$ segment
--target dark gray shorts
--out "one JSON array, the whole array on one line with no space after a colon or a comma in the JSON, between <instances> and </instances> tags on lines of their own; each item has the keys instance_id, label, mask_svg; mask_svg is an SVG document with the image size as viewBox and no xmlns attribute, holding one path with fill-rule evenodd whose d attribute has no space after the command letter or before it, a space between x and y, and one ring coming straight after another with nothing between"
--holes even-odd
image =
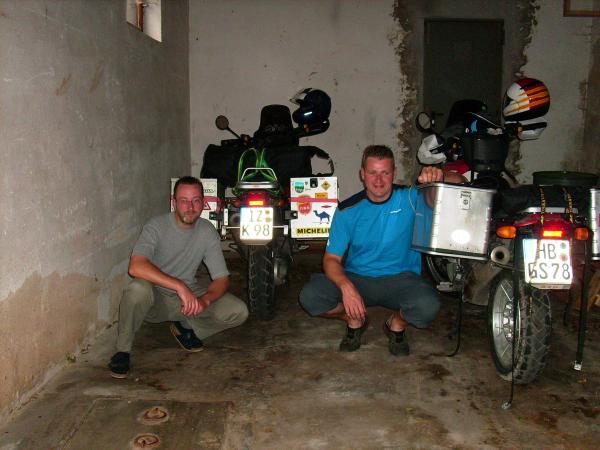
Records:
<instances>
[{"instance_id":1,"label":"dark gray shorts","mask_svg":"<svg viewBox=\"0 0 600 450\"><path fill-rule=\"evenodd\" d=\"M419 328L427 327L435 319L440 307L440 299L437 291L420 276L411 272L406 272L394 275L378 277L368 277L347 272L346 274L362 296L366 307L373 306L382 306L395 311L401 311L405 320L412 325ZM342 294L337 286L322 273L312 275L308 283L304 285L300 293L300 304L310 315L317 316L332 310L342 302Z\"/></svg>"}]
</instances>

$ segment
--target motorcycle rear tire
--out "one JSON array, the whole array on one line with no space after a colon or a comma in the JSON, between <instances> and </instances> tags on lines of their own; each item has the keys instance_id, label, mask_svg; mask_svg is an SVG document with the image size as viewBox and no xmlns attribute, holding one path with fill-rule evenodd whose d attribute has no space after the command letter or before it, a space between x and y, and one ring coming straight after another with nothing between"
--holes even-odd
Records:
<instances>
[{"instance_id":1,"label":"motorcycle rear tire","mask_svg":"<svg viewBox=\"0 0 600 450\"><path fill-rule=\"evenodd\" d=\"M448 259L444 257L440 256L428 255L428 253L425 257L426 264L428 271L436 285L438 285L443 282L449 282L450 278L447 267Z\"/></svg>"},{"instance_id":2,"label":"motorcycle rear tire","mask_svg":"<svg viewBox=\"0 0 600 450\"><path fill-rule=\"evenodd\" d=\"M266 245L260 245L256 246L249 246L248 251L248 299L250 314L261 320L267 321L273 319L275 312L275 296L274 263L274 256L272 248Z\"/></svg>"},{"instance_id":3,"label":"motorcycle rear tire","mask_svg":"<svg viewBox=\"0 0 600 450\"><path fill-rule=\"evenodd\" d=\"M526 289L524 280L520 275L518 290L520 297L517 319L514 369L512 368L513 298L513 281L512 274L504 270L496 279L490 292L490 297L488 305L488 333L493 361L501 377L505 380L510 381L514 375L514 384L526 384L536 379L544 367L550 348L552 324L550 302L548 292L531 287ZM530 295L525 295L528 290Z\"/></svg>"}]
</instances>

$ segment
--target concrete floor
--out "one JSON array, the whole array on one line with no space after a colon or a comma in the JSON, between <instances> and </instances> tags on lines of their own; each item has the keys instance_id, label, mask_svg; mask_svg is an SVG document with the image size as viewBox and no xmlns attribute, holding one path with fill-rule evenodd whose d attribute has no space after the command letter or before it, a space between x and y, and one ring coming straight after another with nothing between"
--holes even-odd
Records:
<instances>
[{"instance_id":1,"label":"concrete floor","mask_svg":"<svg viewBox=\"0 0 600 450\"><path fill-rule=\"evenodd\" d=\"M239 328L208 339L204 351L192 355L179 349L165 324L144 325L132 353L132 371L128 380L111 379L105 365L113 352L115 326L105 333L89 350L59 374L0 431L0 450L61 448L78 449L128 449L135 436L148 432L163 440L159 448L260 449L551 448L598 448L600 429L600 316L598 308L591 315L583 372L572 371L577 336L555 319L553 347L548 364L537 383L517 387L512 410L501 410L501 404L508 398L510 385L496 374L488 349L482 308L466 307L461 351L453 359L444 356L455 344L444 337L452 325L455 304L447 299L438 319L429 330L408 330L412 353L408 358L394 358L388 353L381 325L387 314L382 308L370 311L371 324L366 334L368 342L357 353L343 354L336 350L344 328L340 322L310 318L297 306L298 291L310 273L320 269L320 255L306 254L298 256L289 287L281 292L277 318L265 324L251 320ZM156 425L140 423L139 414L154 405L167 409L172 420ZM244 296L244 263L233 257L228 261L233 277L234 293ZM556 303L555 318L562 314L562 303ZM146 448L150 448L152 436L146 436Z\"/></svg>"}]
</instances>

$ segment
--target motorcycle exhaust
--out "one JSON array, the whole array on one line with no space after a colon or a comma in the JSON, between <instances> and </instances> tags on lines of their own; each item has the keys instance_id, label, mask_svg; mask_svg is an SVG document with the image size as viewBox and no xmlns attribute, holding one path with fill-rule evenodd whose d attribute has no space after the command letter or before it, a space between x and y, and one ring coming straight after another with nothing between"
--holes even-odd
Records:
<instances>
[{"instance_id":1,"label":"motorcycle exhaust","mask_svg":"<svg viewBox=\"0 0 600 450\"><path fill-rule=\"evenodd\" d=\"M500 265L507 265L510 261L510 251L507 247L503 246L494 247L490 253L490 257L491 261Z\"/></svg>"}]
</instances>

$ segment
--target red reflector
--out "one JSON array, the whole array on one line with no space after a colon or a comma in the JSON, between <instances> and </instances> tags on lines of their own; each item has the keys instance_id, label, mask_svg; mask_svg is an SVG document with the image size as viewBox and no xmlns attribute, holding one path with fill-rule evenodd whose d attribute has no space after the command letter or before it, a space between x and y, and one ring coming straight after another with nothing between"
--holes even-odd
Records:
<instances>
[{"instance_id":1,"label":"red reflector","mask_svg":"<svg viewBox=\"0 0 600 450\"><path fill-rule=\"evenodd\" d=\"M563 230L543 230L542 236L545 238L561 238L563 235Z\"/></svg>"},{"instance_id":2,"label":"red reflector","mask_svg":"<svg viewBox=\"0 0 600 450\"><path fill-rule=\"evenodd\" d=\"M249 206L263 206L265 204L264 200L250 200L248 203Z\"/></svg>"}]
</instances>

